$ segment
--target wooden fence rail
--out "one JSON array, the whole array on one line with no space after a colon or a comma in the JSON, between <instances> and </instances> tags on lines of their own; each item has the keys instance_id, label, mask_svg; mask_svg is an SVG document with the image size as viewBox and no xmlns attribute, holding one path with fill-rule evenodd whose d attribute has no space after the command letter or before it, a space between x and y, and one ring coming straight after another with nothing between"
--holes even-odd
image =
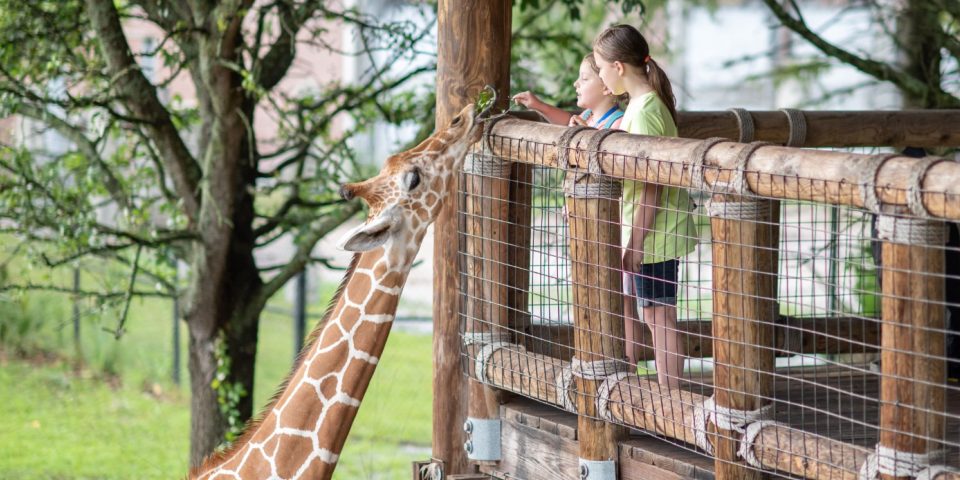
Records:
<instances>
[{"instance_id":1,"label":"wooden fence rail","mask_svg":"<svg viewBox=\"0 0 960 480\"><path fill-rule=\"evenodd\" d=\"M778 471L812 479L853 479L876 472L883 478L911 476L940 461L935 454L946 445L944 311L929 306L943 304L944 220L960 220L960 163L891 155L867 155L721 141L652 137L566 128L506 117L493 124L484 140L484 164L466 169L466 318L481 321L467 326L464 335L473 388L470 415L493 419L498 413L492 387L550 403L578 414L581 476L591 468L608 473L625 436L624 425L689 443L714 456L717 479L764 478L766 472ZM683 322L681 329L692 357L714 357L712 396L666 387L632 372L624 359L619 197L612 178L691 188L711 193L713 321ZM879 216L883 249L882 318L791 318L778 316L777 293L780 200L798 200L863 208ZM779 350L791 353L874 352L881 348L879 442L876 450L796 429L774 420L774 358ZM572 326L530 325L527 309L531 213L532 165L564 169L572 288ZM807 132L806 143L838 143L823 127L842 120L843 116L824 116ZM753 112L756 136L776 139L777 121L766 112ZM585 178L606 185L585 193L572 185ZM953 132L928 139L930 144L958 142ZM906 461L907 467L883 462L884 454ZM932 478L960 480L960 474L944 471ZM872 132L889 142L890 125ZM865 133L850 142L878 142ZM709 131L716 135L730 134L726 125Z\"/></svg>"}]
</instances>

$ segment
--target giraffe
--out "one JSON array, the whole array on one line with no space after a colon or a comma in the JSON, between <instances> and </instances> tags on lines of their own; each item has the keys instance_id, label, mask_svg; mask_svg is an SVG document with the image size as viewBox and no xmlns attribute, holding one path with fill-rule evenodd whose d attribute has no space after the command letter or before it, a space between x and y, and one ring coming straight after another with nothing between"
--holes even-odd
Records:
<instances>
[{"instance_id":1,"label":"giraffe","mask_svg":"<svg viewBox=\"0 0 960 480\"><path fill-rule=\"evenodd\" d=\"M464 108L445 129L440 130L411 150L389 157L379 175L365 181L342 186L339 193L344 199L361 198L369 205L369 215L365 223L348 232L339 247L356 253L324 319L312 332L283 388L265 410L260 420L252 424L230 449L210 457L190 474L190 479L203 480L238 479L327 479L331 477L351 426L384 347L407 275L428 227L435 219L445 198L449 181L458 173L469 146L479 140L482 130L472 104Z\"/></svg>"}]
</instances>

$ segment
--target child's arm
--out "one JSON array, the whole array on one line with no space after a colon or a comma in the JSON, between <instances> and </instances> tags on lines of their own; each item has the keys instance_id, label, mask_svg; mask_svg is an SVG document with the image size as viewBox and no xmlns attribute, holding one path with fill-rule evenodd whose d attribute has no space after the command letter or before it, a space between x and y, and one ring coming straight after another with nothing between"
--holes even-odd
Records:
<instances>
[{"instance_id":1,"label":"child's arm","mask_svg":"<svg viewBox=\"0 0 960 480\"><path fill-rule=\"evenodd\" d=\"M643 183L642 192L639 199L639 203L636 207L631 229L630 239L628 243L627 251L624 256L624 265L632 272L638 272L643 262L643 245L646 234L652 229L659 201L661 189L660 185L649 183ZM637 189L642 188L638 184Z\"/></svg>"},{"instance_id":2,"label":"child's arm","mask_svg":"<svg viewBox=\"0 0 960 480\"><path fill-rule=\"evenodd\" d=\"M513 101L535 111L540 112L551 124L567 125L571 117L571 114L559 108L545 103L541 100L533 93L529 91L526 91L513 96Z\"/></svg>"}]
</instances>

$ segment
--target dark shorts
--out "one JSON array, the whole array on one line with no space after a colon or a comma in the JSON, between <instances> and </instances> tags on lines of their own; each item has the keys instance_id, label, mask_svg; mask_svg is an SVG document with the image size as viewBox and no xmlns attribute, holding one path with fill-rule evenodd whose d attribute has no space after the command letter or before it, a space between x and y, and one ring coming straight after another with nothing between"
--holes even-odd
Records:
<instances>
[{"instance_id":1,"label":"dark shorts","mask_svg":"<svg viewBox=\"0 0 960 480\"><path fill-rule=\"evenodd\" d=\"M643 264L639 271L631 275L638 308L668 305L677 305L677 285L679 265L679 260L675 259L659 263Z\"/></svg>"}]
</instances>

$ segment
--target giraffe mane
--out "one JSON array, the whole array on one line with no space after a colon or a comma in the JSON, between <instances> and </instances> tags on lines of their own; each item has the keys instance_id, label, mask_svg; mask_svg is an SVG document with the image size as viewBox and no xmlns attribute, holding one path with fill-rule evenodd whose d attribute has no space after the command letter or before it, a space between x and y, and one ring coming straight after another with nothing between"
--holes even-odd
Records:
<instances>
[{"instance_id":1,"label":"giraffe mane","mask_svg":"<svg viewBox=\"0 0 960 480\"><path fill-rule=\"evenodd\" d=\"M219 452L212 453L198 466L190 469L188 478L193 478L213 468L216 464L220 463L234 454L241 448L246 445L259 426L275 405L289 385L289 383L302 364L307 352L311 350L343 294L359 262L362 252L357 252L353 256L341 282L330 301L321 320L311 331L295 360L291 369L267 403L256 416L248 420L243 433L231 446Z\"/></svg>"}]
</instances>

